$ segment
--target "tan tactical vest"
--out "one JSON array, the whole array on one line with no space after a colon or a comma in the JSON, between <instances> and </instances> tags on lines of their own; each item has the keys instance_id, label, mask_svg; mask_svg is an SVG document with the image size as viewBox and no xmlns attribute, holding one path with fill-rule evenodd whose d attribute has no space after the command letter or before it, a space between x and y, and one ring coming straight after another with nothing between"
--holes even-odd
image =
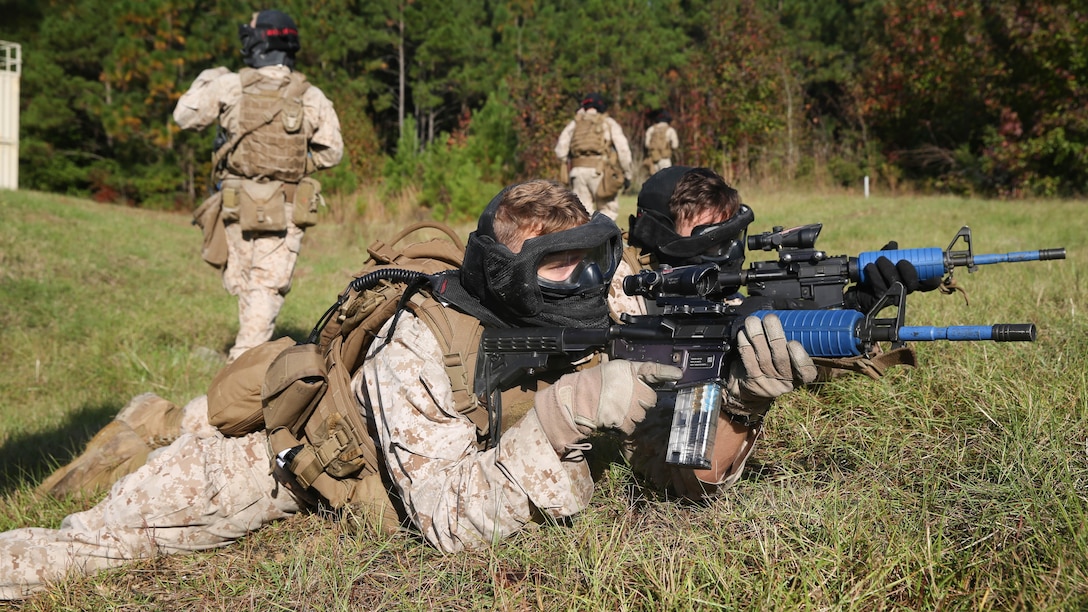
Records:
<instances>
[{"instance_id":1,"label":"tan tactical vest","mask_svg":"<svg viewBox=\"0 0 1088 612\"><path fill-rule=\"evenodd\" d=\"M668 126L659 124L652 127L649 148L650 159L655 163L663 159L670 158L672 153L671 147L668 140Z\"/></svg>"},{"instance_id":2,"label":"tan tactical vest","mask_svg":"<svg viewBox=\"0 0 1088 612\"><path fill-rule=\"evenodd\" d=\"M572 157L576 160L580 157L597 156L603 156L611 147L611 141L605 113L583 113L575 119L575 128L572 136L570 152Z\"/></svg>"},{"instance_id":3,"label":"tan tactical vest","mask_svg":"<svg viewBox=\"0 0 1088 612\"><path fill-rule=\"evenodd\" d=\"M226 168L231 174L252 179L271 179L297 184L305 175L308 143L312 136L313 126L305 119L302 96L310 86L303 74L293 71L283 79L269 79L257 70L246 68L241 71L242 95L238 105L238 134L226 146Z\"/></svg>"}]
</instances>

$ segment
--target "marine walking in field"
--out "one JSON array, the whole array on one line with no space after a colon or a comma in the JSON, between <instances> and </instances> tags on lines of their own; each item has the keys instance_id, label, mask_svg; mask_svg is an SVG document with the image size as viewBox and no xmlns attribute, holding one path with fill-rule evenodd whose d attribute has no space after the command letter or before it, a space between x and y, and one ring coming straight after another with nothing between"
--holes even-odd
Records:
<instances>
[{"instance_id":1,"label":"marine walking in field","mask_svg":"<svg viewBox=\"0 0 1088 612\"><path fill-rule=\"evenodd\" d=\"M281 11L267 10L255 13L250 23L238 26L246 68L235 74L224 67L204 70L178 102L172 116L181 128L200 130L217 121L220 131L212 163L217 191L196 211L195 218L205 232L204 260L221 269L224 287L239 300L239 332L228 357L230 361L272 337L277 316L289 291L305 229L315 224L321 201L320 185L310 174L340 163L344 148L337 115L327 96L293 68L300 41L295 22Z\"/></svg>"},{"instance_id":2,"label":"marine walking in field","mask_svg":"<svg viewBox=\"0 0 1088 612\"><path fill-rule=\"evenodd\" d=\"M667 110L661 110L655 114L653 124L646 130L644 144L649 173L651 175L663 169L673 166L673 157L679 148L679 140L677 132L670 124L672 120L671 113Z\"/></svg>"},{"instance_id":3,"label":"marine walking in field","mask_svg":"<svg viewBox=\"0 0 1088 612\"><path fill-rule=\"evenodd\" d=\"M632 176L632 156L629 143L619 124L606 113L607 105L599 93L590 93L582 101L574 119L562 130L554 151L565 169L569 166L569 186L579 198L590 214L600 211L614 220L619 216L618 194L629 186Z\"/></svg>"}]
</instances>

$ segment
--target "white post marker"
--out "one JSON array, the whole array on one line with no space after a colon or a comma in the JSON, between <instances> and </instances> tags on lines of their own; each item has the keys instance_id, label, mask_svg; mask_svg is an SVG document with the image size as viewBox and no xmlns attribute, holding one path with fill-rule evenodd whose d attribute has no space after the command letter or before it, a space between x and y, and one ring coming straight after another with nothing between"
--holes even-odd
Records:
<instances>
[{"instance_id":1,"label":"white post marker","mask_svg":"<svg viewBox=\"0 0 1088 612\"><path fill-rule=\"evenodd\" d=\"M863 184L864 182L864 194L865 198L868 198L870 194L870 185L869 176L865 174Z\"/></svg>"},{"instance_id":2,"label":"white post marker","mask_svg":"<svg viewBox=\"0 0 1088 612\"><path fill-rule=\"evenodd\" d=\"M0 40L0 189L18 189L19 111L21 60L21 44Z\"/></svg>"}]
</instances>

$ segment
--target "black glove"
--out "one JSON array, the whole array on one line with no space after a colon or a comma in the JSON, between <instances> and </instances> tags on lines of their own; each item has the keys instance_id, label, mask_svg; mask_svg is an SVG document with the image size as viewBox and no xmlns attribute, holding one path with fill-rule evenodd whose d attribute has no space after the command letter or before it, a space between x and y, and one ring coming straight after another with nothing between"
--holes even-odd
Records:
<instances>
[{"instance_id":1,"label":"black glove","mask_svg":"<svg viewBox=\"0 0 1088 612\"><path fill-rule=\"evenodd\" d=\"M942 281L940 277L928 279L924 281L920 280L916 268L910 261L902 260L894 263L886 257L881 256L872 263L867 264L862 271L866 280L847 290L844 301L848 307L867 313L895 282L903 284L906 293L931 291L939 287ZM899 248L896 241L891 241L879 250L895 250Z\"/></svg>"}]
</instances>

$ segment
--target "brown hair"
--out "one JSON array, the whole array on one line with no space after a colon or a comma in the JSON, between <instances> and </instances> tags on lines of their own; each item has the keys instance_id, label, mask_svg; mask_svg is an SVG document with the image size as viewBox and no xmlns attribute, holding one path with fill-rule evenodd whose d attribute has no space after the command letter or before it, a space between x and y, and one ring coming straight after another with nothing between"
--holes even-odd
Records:
<instances>
[{"instance_id":1,"label":"brown hair","mask_svg":"<svg viewBox=\"0 0 1088 612\"><path fill-rule=\"evenodd\" d=\"M682 221L694 219L706 210L720 211L721 215L719 222L727 220L736 214L741 204L739 192L733 188L718 174L707 168L694 168L684 174L677 183L668 205L675 225L680 225Z\"/></svg>"},{"instance_id":2,"label":"brown hair","mask_svg":"<svg viewBox=\"0 0 1088 612\"><path fill-rule=\"evenodd\" d=\"M508 189L496 209L493 225L495 239L515 252L519 252L524 241L529 238L561 231L587 223L589 219L588 213L576 195L564 186L554 181L539 179L515 185Z\"/></svg>"}]
</instances>

